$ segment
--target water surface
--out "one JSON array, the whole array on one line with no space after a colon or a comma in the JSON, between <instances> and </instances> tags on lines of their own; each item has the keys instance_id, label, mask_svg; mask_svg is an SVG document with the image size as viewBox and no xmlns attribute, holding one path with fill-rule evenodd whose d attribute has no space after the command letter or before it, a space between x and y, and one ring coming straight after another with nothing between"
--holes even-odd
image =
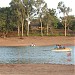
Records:
<instances>
[{"instance_id":1,"label":"water surface","mask_svg":"<svg viewBox=\"0 0 75 75\"><path fill-rule=\"evenodd\" d=\"M75 53L75 49L74 48L75 46L67 46L67 47L72 49L72 51L70 52L55 52L51 50L55 47L53 46L38 46L32 47L28 46L26 47L0 47L0 63L45 63L60 64L75 64L75 55L74 57Z\"/></svg>"}]
</instances>

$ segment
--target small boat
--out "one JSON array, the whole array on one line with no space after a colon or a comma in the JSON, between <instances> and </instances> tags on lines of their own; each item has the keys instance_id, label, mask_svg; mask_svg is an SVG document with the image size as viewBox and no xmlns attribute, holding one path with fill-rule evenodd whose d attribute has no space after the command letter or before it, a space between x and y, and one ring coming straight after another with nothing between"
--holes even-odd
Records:
<instances>
[{"instance_id":1,"label":"small boat","mask_svg":"<svg viewBox=\"0 0 75 75\"><path fill-rule=\"evenodd\" d=\"M70 51L73 49L69 48L55 48L51 51L61 52L65 52Z\"/></svg>"}]
</instances>

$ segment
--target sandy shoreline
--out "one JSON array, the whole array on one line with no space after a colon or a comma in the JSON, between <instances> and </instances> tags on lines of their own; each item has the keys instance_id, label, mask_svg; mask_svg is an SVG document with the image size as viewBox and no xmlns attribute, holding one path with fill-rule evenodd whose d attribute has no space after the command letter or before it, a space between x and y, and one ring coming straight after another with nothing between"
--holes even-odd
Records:
<instances>
[{"instance_id":1,"label":"sandy shoreline","mask_svg":"<svg viewBox=\"0 0 75 75\"><path fill-rule=\"evenodd\" d=\"M75 65L60 65L56 64L58 65L54 64L0 64L0 75L74 75L75 73ZM75 38L73 37L63 37L65 36L61 37L62 36L58 37L45 37L47 36L41 37L40 36L36 37L37 36L33 37L29 36L30 37L25 37L22 39L17 38L19 37L13 37L2 39L4 38L0 38L0 46L28 46L32 44L33 43L37 46L46 46L58 44L65 45L65 46L70 45L75 45Z\"/></svg>"},{"instance_id":2,"label":"sandy shoreline","mask_svg":"<svg viewBox=\"0 0 75 75\"><path fill-rule=\"evenodd\" d=\"M48 64L10 64L12 65L8 64L3 64L5 65L1 64L0 65L0 75L74 75L75 73L74 68L75 70L75 66L73 65L62 65Z\"/></svg>"},{"instance_id":3,"label":"sandy shoreline","mask_svg":"<svg viewBox=\"0 0 75 75\"><path fill-rule=\"evenodd\" d=\"M30 37L25 37L22 39L17 38L19 37L13 37L2 39L4 38L0 38L0 46L28 46L32 44L33 43L37 46L46 46L59 44L64 45L75 45L75 38L73 37L67 37L61 36L57 37L59 36L55 37L49 37L45 36L43 37L37 36L39 37L35 36L34 37L28 36Z\"/></svg>"}]
</instances>

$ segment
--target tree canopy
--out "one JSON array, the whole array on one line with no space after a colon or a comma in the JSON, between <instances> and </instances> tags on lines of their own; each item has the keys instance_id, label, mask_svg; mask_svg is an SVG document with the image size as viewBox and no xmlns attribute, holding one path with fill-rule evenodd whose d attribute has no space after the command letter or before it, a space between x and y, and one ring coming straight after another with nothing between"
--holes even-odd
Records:
<instances>
[{"instance_id":1,"label":"tree canopy","mask_svg":"<svg viewBox=\"0 0 75 75\"><path fill-rule=\"evenodd\" d=\"M62 22L60 22L60 21L56 15L56 9L51 8L53 9L51 9L47 7L47 3L43 0L12 0L10 3L10 7L8 7L0 8L0 31L3 35L5 37L9 32L14 31L12 32L17 31L17 33L19 37L23 37L25 35L29 36L30 32L30 28L32 25L33 24L35 25L32 27L36 27L39 33L40 34L43 36L45 33L44 33L45 31L48 36L49 35L51 30L53 32L54 29L58 29L62 28L63 30L64 26L63 20L66 20L66 28L69 29L73 30L74 32L75 28L75 24L74 26L75 22L73 21L75 21L75 17L71 15L69 15L69 13L71 10L70 8L65 6L63 2L59 2L57 8L58 6L59 12L62 12L65 16L61 18L62 20ZM34 22L37 21L37 24ZM38 29L36 26L38 25ZM53 30L51 29L52 27L53 29Z\"/></svg>"}]
</instances>

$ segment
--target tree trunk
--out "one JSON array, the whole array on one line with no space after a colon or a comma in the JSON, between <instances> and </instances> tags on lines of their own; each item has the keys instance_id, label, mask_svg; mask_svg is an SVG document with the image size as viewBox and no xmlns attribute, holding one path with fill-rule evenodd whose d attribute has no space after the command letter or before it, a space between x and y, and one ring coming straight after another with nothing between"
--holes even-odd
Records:
<instances>
[{"instance_id":1,"label":"tree trunk","mask_svg":"<svg viewBox=\"0 0 75 75\"><path fill-rule=\"evenodd\" d=\"M66 16L65 18L66 13L64 13L65 23L65 37L66 35Z\"/></svg>"},{"instance_id":2,"label":"tree trunk","mask_svg":"<svg viewBox=\"0 0 75 75\"><path fill-rule=\"evenodd\" d=\"M29 26L30 22L29 17L29 13L28 16L28 24L27 28L28 26L27 31L27 36L29 36Z\"/></svg>"},{"instance_id":3,"label":"tree trunk","mask_svg":"<svg viewBox=\"0 0 75 75\"><path fill-rule=\"evenodd\" d=\"M42 29L43 31L42 26L42 20L40 18L41 28L41 36L43 36L43 32Z\"/></svg>"},{"instance_id":4,"label":"tree trunk","mask_svg":"<svg viewBox=\"0 0 75 75\"><path fill-rule=\"evenodd\" d=\"M29 36L29 23L28 21L28 25L27 28L28 26L27 31L27 36Z\"/></svg>"},{"instance_id":5,"label":"tree trunk","mask_svg":"<svg viewBox=\"0 0 75 75\"><path fill-rule=\"evenodd\" d=\"M66 35L66 19L65 21L65 37Z\"/></svg>"},{"instance_id":6,"label":"tree trunk","mask_svg":"<svg viewBox=\"0 0 75 75\"><path fill-rule=\"evenodd\" d=\"M68 32L70 29L68 25L68 27Z\"/></svg>"},{"instance_id":7,"label":"tree trunk","mask_svg":"<svg viewBox=\"0 0 75 75\"><path fill-rule=\"evenodd\" d=\"M18 36L20 36L20 26L18 24Z\"/></svg>"},{"instance_id":8,"label":"tree trunk","mask_svg":"<svg viewBox=\"0 0 75 75\"><path fill-rule=\"evenodd\" d=\"M6 28L3 28L3 33L2 37L5 38L6 38Z\"/></svg>"},{"instance_id":9,"label":"tree trunk","mask_svg":"<svg viewBox=\"0 0 75 75\"><path fill-rule=\"evenodd\" d=\"M24 29L24 18L22 21L22 38L24 34L23 35Z\"/></svg>"},{"instance_id":10,"label":"tree trunk","mask_svg":"<svg viewBox=\"0 0 75 75\"><path fill-rule=\"evenodd\" d=\"M48 34L48 23L47 25L47 36Z\"/></svg>"}]
</instances>

